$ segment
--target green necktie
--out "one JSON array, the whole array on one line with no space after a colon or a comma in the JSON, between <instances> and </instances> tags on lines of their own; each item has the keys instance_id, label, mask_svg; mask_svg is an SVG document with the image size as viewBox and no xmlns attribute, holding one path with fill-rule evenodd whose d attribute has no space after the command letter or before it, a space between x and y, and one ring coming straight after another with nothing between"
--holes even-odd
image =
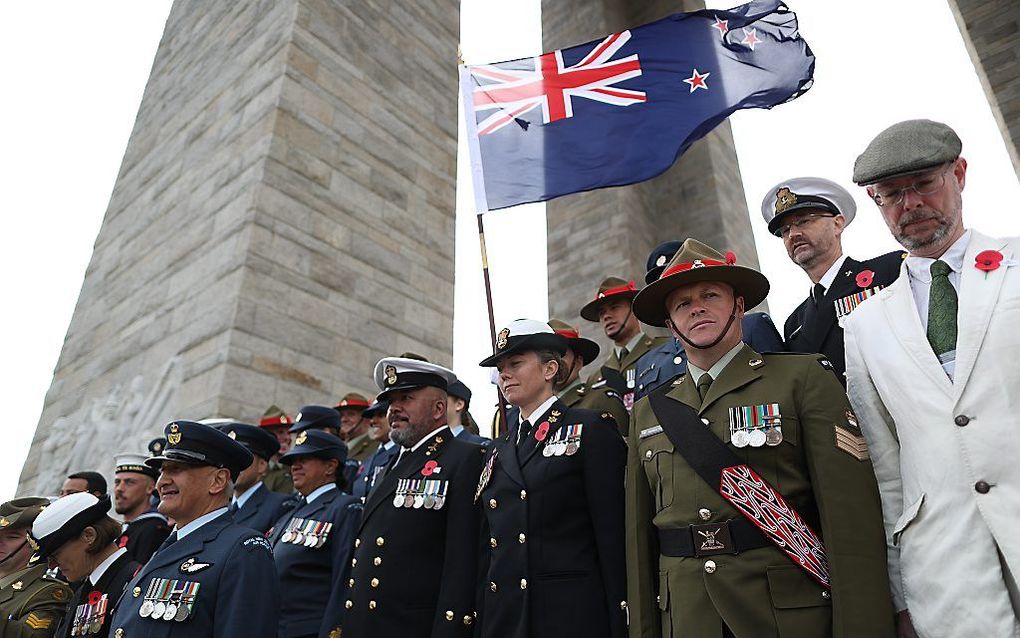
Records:
<instances>
[{"instance_id":1,"label":"green necktie","mask_svg":"<svg viewBox=\"0 0 1020 638\"><path fill-rule=\"evenodd\" d=\"M703 403L713 382L712 376L704 372L698 381L696 386L699 396Z\"/></svg>"},{"instance_id":2,"label":"green necktie","mask_svg":"<svg viewBox=\"0 0 1020 638\"><path fill-rule=\"evenodd\" d=\"M621 362L626 359L626 358L629 354L629 351L627 347L624 347L620 349L619 357L618 357Z\"/></svg>"},{"instance_id":3,"label":"green necktie","mask_svg":"<svg viewBox=\"0 0 1020 638\"><path fill-rule=\"evenodd\" d=\"M937 357L956 349L957 334L957 323L958 301L957 294L948 276L952 271L949 265L942 261L934 261L930 268L932 277L929 295L927 337Z\"/></svg>"}]
</instances>

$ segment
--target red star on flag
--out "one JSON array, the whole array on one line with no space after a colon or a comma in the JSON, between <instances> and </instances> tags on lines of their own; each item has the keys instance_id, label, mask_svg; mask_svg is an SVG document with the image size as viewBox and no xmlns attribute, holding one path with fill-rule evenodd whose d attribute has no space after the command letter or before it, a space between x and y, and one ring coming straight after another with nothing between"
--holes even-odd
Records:
<instances>
[{"instance_id":1,"label":"red star on flag","mask_svg":"<svg viewBox=\"0 0 1020 638\"><path fill-rule=\"evenodd\" d=\"M711 26L714 28L718 29L721 36L725 36L728 31L728 20L720 20L718 16L715 16L716 23Z\"/></svg>"},{"instance_id":2,"label":"red star on flag","mask_svg":"<svg viewBox=\"0 0 1020 638\"><path fill-rule=\"evenodd\" d=\"M755 49L755 45L762 42L756 35L756 29L753 28L749 30L746 28L743 29L745 36L741 42L741 44L747 44L753 52Z\"/></svg>"},{"instance_id":3,"label":"red star on flag","mask_svg":"<svg viewBox=\"0 0 1020 638\"><path fill-rule=\"evenodd\" d=\"M699 88L707 90L706 79L712 74L708 72L701 74L695 67L691 78L682 80L690 85L690 93L692 93Z\"/></svg>"}]
</instances>

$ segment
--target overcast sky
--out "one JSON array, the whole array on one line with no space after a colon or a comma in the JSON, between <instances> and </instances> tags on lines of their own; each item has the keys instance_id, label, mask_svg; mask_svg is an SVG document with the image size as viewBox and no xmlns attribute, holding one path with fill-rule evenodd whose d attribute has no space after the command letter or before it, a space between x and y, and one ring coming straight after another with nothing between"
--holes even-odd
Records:
<instances>
[{"instance_id":1,"label":"overcast sky","mask_svg":"<svg viewBox=\"0 0 1020 638\"><path fill-rule=\"evenodd\" d=\"M170 5L169 0L106 0L102 2L9 3L0 22L0 74L6 86L0 108L0 196L5 247L0 252L0 292L8 307L0 316L5 355L0 377L0 408L6 413L0 480L0 501L13 494L123 155ZM993 235L1017 235L1020 187L976 75L945 0L827 2L789 0L800 19L801 31L818 57L814 88L800 99L769 111L743 111L731 118L743 180L762 267L774 285L768 301L778 326L807 293L807 277L788 261L780 241L767 233L759 212L760 199L773 184L790 176L819 175L844 184L858 197L859 215L844 235L845 252L860 259L896 248L873 204L849 180L854 158L878 131L901 119L926 117L947 122L960 133L970 166L964 199L966 224ZM544 205L533 205L486 216L498 324L520 317L546 318L547 300ZM476 392L473 410L479 421L488 422L494 394L477 362L490 351L470 187L462 160L458 205L454 368ZM466 0L462 10L462 47L466 63L498 61L542 53L538 0L516 0L513 10L490 15L492 2ZM712 1L708 6L722 9L732 3Z\"/></svg>"}]
</instances>

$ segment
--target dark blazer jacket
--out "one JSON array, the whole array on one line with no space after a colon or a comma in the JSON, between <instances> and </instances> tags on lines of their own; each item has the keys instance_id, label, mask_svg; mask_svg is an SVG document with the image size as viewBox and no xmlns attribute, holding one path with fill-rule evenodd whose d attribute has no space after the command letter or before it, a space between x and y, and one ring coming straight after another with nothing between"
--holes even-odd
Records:
<instances>
[{"instance_id":1,"label":"dark blazer jacket","mask_svg":"<svg viewBox=\"0 0 1020 638\"><path fill-rule=\"evenodd\" d=\"M271 491L261 482L255 489L255 491L239 509L233 513L233 519L236 524L251 528L266 534L277 520L294 507L296 501L287 495Z\"/></svg>"},{"instance_id":2,"label":"dark blazer jacket","mask_svg":"<svg viewBox=\"0 0 1020 638\"><path fill-rule=\"evenodd\" d=\"M345 594L349 576L355 529L360 521L361 503L359 498L334 490L321 495L312 502L301 505L287 515L275 526L271 540L281 592L279 631L278 638L294 638L308 636L328 637L332 630L342 625L343 606L329 605L330 601ZM302 519L307 526L319 523L333 524L322 545L306 546L307 538L293 538L286 534L289 523ZM323 614L328 607L332 614Z\"/></svg>"},{"instance_id":3,"label":"dark blazer jacket","mask_svg":"<svg viewBox=\"0 0 1020 638\"><path fill-rule=\"evenodd\" d=\"M364 499L374 485L375 480L377 480L379 474L394 457L399 453L400 447L395 445L387 449L381 445L373 452L373 455L362 465L362 470L356 478L352 490L352 494L357 497Z\"/></svg>"},{"instance_id":4,"label":"dark blazer jacket","mask_svg":"<svg viewBox=\"0 0 1020 638\"><path fill-rule=\"evenodd\" d=\"M342 636L439 638L471 636L474 629L478 534L480 529L480 511L473 500L486 448L455 438L447 427L443 427L429 435L418 449L405 455L378 478L365 503L363 517L355 539L354 562L346 596L336 596L333 601L346 607ZM401 479L440 481L431 485L446 490L442 508L434 509L396 506L395 499Z\"/></svg>"},{"instance_id":5,"label":"dark blazer jacket","mask_svg":"<svg viewBox=\"0 0 1020 638\"><path fill-rule=\"evenodd\" d=\"M94 591L107 596L107 606L99 631L95 633L77 634L104 638L112 633L110 628L117 604L127 585L141 566L129 552L117 558L102 575L94 586L86 579L76 585L65 615L55 635L69 638L80 606L88 606L88 599Z\"/></svg>"},{"instance_id":6,"label":"dark blazer jacket","mask_svg":"<svg viewBox=\"0 0 1020 638\"><path fill-rule=\"evenodd\" d=\"M845 386L845 355L843 331L838 322L836 307L838 301L861 291L884 287L895 281L899 275L902 262L905 255L902 251L895 251L861 262L847 258L837 276L816 307L809 295L786 320L784 330L787 348L791 352L823 354L831 361L841 383ZM871 271L873 277L863 286L859 285L858 276L865 271Z\"/></svg>"},{"instance_id":7,"label":"dark blazer jacket","mask_svg":"<svg viewBox=\"0 0 1020 638\"><path fill-rule=\"evenodd\" d=\"M519 427L517 410L513 411L510 431L494 443L487 455L487 463L492 460L491 473L480 497L485 519L479 608L480 636L484 638L560 638L567 636L622 638L626 635L624 532L624 484L626 446L610 414L569 407L557 399L518 446L516 440ZM580 443L574 453L548 456L544 449L560 440L577 424L581 424ZM539 434L547 422L549 430Z\"/></svg>"},{"instance_id":8,"label":"dark blazer jacket","mask_svg":"<svg viewBox=\"0 0 1020 638\"><path fill-rule=\"evenodd\" d=\"M171 527L163 515L155 511L151 511L143 514L128 524L118 541L118 546L126 549L135 561L141 564L145 564L171 532Z\"/></svg>"},{"instance_id":9,"label":"dark blazer jacket","mask_svg":"<svg viewBox=\"0 0 1020 638\"><path fill-rule=\"evenodd\" d=\"M274 635L277 626L280 595L271 546L261 533L234 523L229 513L224 513L161 551L157 551L128 585L114 615L111 635L121 628L123 638L145 637L150 638L268 638ZM153 579L176 579L179 585L198 583L199 587L191 615L181 622L139 617L139 612Z\"/></svg>"}]
</instances>

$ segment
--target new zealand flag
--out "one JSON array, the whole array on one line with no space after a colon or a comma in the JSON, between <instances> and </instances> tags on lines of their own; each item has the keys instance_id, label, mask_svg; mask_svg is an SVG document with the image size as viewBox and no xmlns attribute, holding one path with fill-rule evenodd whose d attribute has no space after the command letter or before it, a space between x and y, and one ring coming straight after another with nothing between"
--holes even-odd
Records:
<instances>
[{"instance_id":1,"label":"new zealand flag","mask_svg":"<svg viewBox=\"0 0 1020 638\"><path fill-rule=\"evenodd\" d=\"M486 211L555 198L566 194L645 181L665 171L687 148L739 108L769 108L799 96L811 86L815 59L806 42L799 35L796 15L778 0L757 0L727 11L706 10L675 14L658 21L578 46L515 61L461 67L461 82L478 211Z\"/></svg>"}]
</instances>

